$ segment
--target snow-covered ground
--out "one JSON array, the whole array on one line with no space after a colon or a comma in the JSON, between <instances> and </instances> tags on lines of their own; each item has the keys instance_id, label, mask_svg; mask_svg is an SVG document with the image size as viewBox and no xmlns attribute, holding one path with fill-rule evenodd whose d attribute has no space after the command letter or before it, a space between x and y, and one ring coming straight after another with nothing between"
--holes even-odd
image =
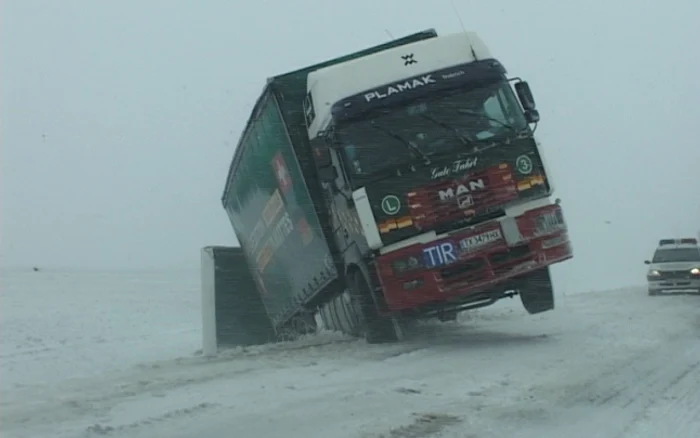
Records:
<instances>
[{"instance_id":1,"label":"snow-covered ground","mask_svg":"<svg viewBox=\"0 0 700 438\"><path fill-rule=\"evenodd\" d=\"M517 298L461 316L460 323L433 323L416 326L401 344L377 346L334 334L323 334L290 343L226 351L216 358L199 357L200 335L198 273L157 273L3 272L1 277L0 322L0 430L2 437L166 437L170 438L269 437L517 437L694 438L700 436L700 296L647 297L643 287L559 296L557 310L535 317L526 315Z\"/></svg>"}]
</instances>

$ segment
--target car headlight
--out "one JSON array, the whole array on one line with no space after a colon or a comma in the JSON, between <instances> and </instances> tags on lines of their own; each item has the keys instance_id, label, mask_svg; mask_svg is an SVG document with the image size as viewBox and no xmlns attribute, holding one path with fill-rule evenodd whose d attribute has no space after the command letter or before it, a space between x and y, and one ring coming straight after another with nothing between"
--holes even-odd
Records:
<instances>
[{"instance_id":1,"label":"car headlight","mask_svg":"<svg viewBox=\"0 0 700 438\"><path fill-rule=\"evenodd\" d=\"M395 274L401 274L421 267L422 263L421 259L415 256L411 256L396 260L391 263L391 266Z\"/></svg>"},{"instance_id":2,"label":"car headlight","mask_svg":"<svg viewBox=\"0 0 700 438\"><path fill-rule=\"evenodd\" d=\"M650 270L647 275L649 277L656 277L660 276L660 274L658 270Z\"/></svg>"},{"instance_id":3,"label":"car headlight","mask_svg":"<svg viewBox=\"0 0 700 438\"><path fill-rule=\"evenodd\" d=\"M690 270L691 275L700 275L700 268L694 268Z\"/></svg>"}]
</instances>

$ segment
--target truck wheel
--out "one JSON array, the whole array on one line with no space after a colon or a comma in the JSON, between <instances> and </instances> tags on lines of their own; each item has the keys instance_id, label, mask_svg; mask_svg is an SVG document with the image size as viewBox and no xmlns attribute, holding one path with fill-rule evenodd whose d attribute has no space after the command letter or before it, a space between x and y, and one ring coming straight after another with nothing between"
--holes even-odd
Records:
<instances>
[{"instance_id":1,"label":"truck wheel","mask_svg":"<svg viewBox=\"0 0 700 438\"><path fill-rule=\"evenodd\" d=\"M346 323L348 327L346 332L352 336L360 336L361 334L360 312L359 307L353 299L350 292L346 290L340 296L338 300L338 304L344 315Z\"/></svg>"},{"instance_id":2,"label":"truck wheel","mask_svg":"<svg viewBox=\"0 0 700 438\"><path fill-rule=\"evenodd\" d=\"M337 331L354 336L361 336L359 316L359 310L353 307L353 302L349 292L345 290L343 293L335 297L331 300L323 304L319 309L319 314L324 328L333 331Z\"/></svg>"},{"instance_id":3,"label":"truck wheel","mask_svg":"<svg viewBox=\"0 0 700 438\"><path fill-rule=\"evenodd\" d=\"M658 294L655 290L649 289L648 291L648 295L651 296L657 296Z\"/></svg>"},{"instance_id":4,"label":"truck wheel","mask_svg":"<svg viewBox=\"0 0 700 438\"><path fill-rule=\"evenodd\" d=\"M387 343L399 341L402 337L402 331L398 321L394 318L385 317L381 315L375 305L368 282L360 271L355 271L350 279L352 297L359 305L352 308L359 308L360 313L359 317L364 334L367 342L371 344L380 343Z\"/></svg>"},{"instance_id":5,"label":"truck wheel","mask_svg":"<svg viewBox=\"0 0 700 438\"><path fill-rule=\"evenodd\" d=\"M521 283L518 289L519 294L524 307L529 314L536 314L554 309L554 294L548 266L523 276L519 279Z\"/></svg>"}]
</instances>

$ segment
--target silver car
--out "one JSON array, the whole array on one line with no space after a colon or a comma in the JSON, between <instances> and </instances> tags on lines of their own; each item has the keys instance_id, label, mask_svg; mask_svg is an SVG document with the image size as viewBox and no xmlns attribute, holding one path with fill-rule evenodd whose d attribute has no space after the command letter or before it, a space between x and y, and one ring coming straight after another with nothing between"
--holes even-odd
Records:
<instances>
[{"instance_id":1,"label":"silver car","mask_svg":"<svg viewBox=\"0 0 700 438\"><path fill-rule=\"evenodd\" d=\"M650 266L647 275L649 295L657 295L669 292L691 292L700 293L700 247L696 238L686 238L682 239L661 239L651 261L647 260L644 263Z\"/></svg>"}]
</instances>

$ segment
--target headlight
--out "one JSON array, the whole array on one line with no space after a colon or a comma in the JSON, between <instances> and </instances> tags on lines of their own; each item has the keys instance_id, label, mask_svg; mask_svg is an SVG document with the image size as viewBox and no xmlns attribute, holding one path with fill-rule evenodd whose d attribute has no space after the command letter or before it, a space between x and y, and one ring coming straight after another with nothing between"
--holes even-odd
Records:
<instances>
[{"instance_id":1,"label":"headlight","mask_svg":"<svg viewBox=\"0 0 700 438\"><path fill-rule=\"evenodd\" d=\"M649 277L655 277L660 276L660 274L658 270L650 270L647 275Z\"/></svg>"},{"instance_id":2,"label":"headlight","mask_svg":"<svg viewBox=\"0 0 700 438\"><path fill-rule=\"evenodd\" d=\"M405 258L393 261L391 264L393 271L397 274L401 274L412 270L421 267L422 265L421 259L415 256L411 256Z\"/></svg>"},{"instance_id":3,"label":"headlight","mask_svg":"<svg viewBox=\"0 0 700 438\"><path fill-rule=\"evenodd\" d=\"M700 268L694 268L690 270L691 275L700 275Z\"/></svg>"}]
</instances>

